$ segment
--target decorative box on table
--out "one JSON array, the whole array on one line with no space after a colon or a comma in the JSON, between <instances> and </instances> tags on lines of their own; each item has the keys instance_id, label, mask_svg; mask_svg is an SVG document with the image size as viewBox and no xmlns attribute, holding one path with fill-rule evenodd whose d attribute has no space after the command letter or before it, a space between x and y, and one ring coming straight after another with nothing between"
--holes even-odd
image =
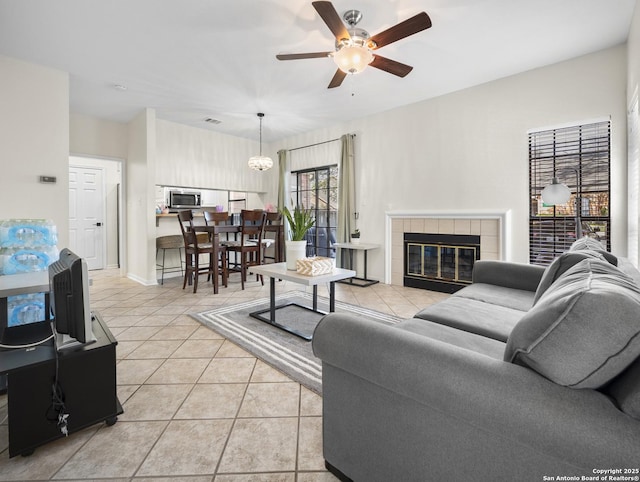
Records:
<instances>
[{"instance_id":1,"label":"decorative box on table","mask_svg":"<svg viewBox=\"0 0 640 482\"><path fill-rule=\"evenodd\" d=\"M335 259L323 257L312 257L296 260L296 271L300 274L310 276L314 276L332 273L335 267Z\"/></svg>"}]
</instances>

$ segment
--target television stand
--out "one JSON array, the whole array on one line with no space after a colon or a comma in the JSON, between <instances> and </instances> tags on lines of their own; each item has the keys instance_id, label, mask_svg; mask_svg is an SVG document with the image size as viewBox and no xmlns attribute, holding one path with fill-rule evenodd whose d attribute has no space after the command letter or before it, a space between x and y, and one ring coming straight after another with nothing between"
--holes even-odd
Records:
<instances>
[{"instance_id":1,"label":"television stand","mask_svg":"<svg viewBox=\"0 0 640 482\"><path fill-rule=\"evenodd\" d=\"M52 340L34 348L0 351L0 374L7 373L8 392L9 456L30 455L39 446L64 436L55 422L49 422L46 415L52 403L52 385L55 375L55 354ZM98 341L59 353L59 384L64 395L65 411L68 415L68 432L73 433L100 422L113 425L123 410L116 393L116 348L117 342L99 314L95 313L92 329ZM5 330L5 338L11 337L12 327Z\"/></svg>"}]
</instances>

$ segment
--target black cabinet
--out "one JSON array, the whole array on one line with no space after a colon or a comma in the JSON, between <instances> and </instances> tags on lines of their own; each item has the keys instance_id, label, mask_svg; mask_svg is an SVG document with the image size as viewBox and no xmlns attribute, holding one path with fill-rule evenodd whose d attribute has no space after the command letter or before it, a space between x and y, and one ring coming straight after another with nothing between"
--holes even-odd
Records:
<instances>
[{"instance_id":1,"label":"black cabinet","mask_svg":"<svg viewBox=\"0 0 640 482\"><path fill-rule=\"evenodd\" d=\"M9 432L9 456L28 455L41 445L64 436L56 422L57 413L53 408L53 389L56 376L56 359L53 346L45 345L29 350L0 352L0 372L7 372ZM117 342L97 312L93 321L93 328L97 341L91 344L68 349L58 354L57 377L60 397L64 403L64 413L68 414L67 423L69 434L99 422L115 423L122 409L116 395L116 346Z\"/></svg>"}]
</instances>

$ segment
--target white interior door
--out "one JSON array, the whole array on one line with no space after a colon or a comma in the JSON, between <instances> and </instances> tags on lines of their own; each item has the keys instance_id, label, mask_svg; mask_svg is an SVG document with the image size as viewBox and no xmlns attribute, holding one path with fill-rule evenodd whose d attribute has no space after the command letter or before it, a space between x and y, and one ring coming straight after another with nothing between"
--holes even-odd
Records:
<instances>
[{"instance_id":1,"label":"white interior door","mask_svg":"<svg viewBox=\"0 0 640 482\"><path fill-rule=\"evenodd\" d=\"M104 190L103 169L97 168L69 166L69 249L86 260L88 270L104 269L104 241L105 237L104 214Z\"/></svg>"}]
</instances>

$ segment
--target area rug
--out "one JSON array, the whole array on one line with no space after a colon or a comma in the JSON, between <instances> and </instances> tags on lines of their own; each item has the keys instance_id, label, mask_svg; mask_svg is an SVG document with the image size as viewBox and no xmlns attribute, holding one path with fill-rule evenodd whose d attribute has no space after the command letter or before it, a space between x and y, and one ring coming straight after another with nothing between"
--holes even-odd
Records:
<instances>
[{"instance_id":1,"label":"area rug","mask_svg":"<svg viewBox=\"0 0 640 482\"><path fill-rule=\"evenodd\" d=\"M316 393L321 394L321 361L312 354L312 343L273 326L250 317L249 313L269 308L269 298L264 298L224 307L192 315L198 321L217 332L263 361L284 373L291 378ZM323 315L292 306L276 311L276 319L305 333L311 333ZM400 322L400 318L365 308L335 301L336 312L348 312L365 316L382 323L393 324ZM276 296L277 305L292 302L307 306L312 306L312 294L300 291L293 291ZM328 311L329 299L318 296L318 310Z\"/></svg>"}]
</instances>

